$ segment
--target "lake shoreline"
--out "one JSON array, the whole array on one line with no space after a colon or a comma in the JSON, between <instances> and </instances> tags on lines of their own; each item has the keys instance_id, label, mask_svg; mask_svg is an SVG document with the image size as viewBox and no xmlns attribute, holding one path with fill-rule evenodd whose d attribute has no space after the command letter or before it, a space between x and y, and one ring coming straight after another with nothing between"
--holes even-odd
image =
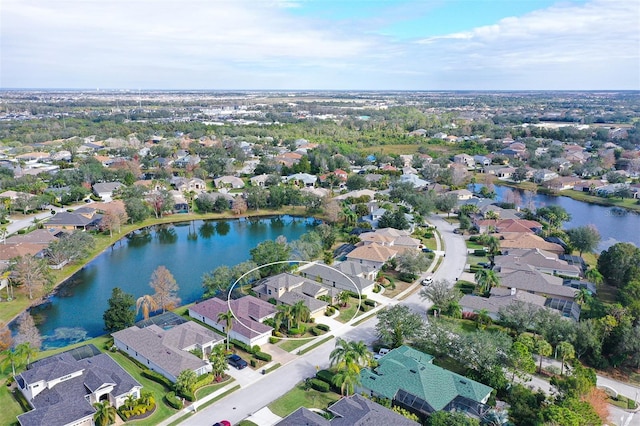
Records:
<instances>
[{"instance_id":1,"label":"lake shoreline","mask_svg":"<svg viewBox=\"0 0 640 426\"><path fill-rule=\"evenodd\" d=\"M238 217L230 212L226 213L216 213L198 214L192 213L167 215L161 218L151 218L137 224L131 224L123 227L123 231L110 237L106 234L102 243L96 247L94 252L80 263L72 265L55 279L56 283L47 294L27 301L19 312L7 319L0 320L8 326L13 326L15 321L25 312L42 305L48 303L48 299L54 296L66 282L99 256L132 233L137 231L157 225L174 224L199 220L237 220L245 218L264 218L272 216L287 215L296 217L311 218L323 220L321 216L313 214L307 214L304 207L288 207L286 211L265 209L256 211L248 211Z\"/></svg>"}]
</instances>

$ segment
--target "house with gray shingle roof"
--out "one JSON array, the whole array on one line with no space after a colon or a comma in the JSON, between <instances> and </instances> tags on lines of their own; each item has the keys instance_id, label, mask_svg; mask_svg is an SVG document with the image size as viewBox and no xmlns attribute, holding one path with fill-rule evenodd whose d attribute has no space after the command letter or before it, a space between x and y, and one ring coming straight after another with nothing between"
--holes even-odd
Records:
<instances>
[{"instance_id":1,"label":"house with gray shingle roof","mask_svg":"<svg viewBox=\"0 0 640 426\"><path fill-rule=\"evenodd\" d=\"M113 196L113 192L124 186L121 182L105 182L103 183L95 183L92 188L95 195L106 201L110 201L112 196Z\"/></svg>"},{"instance_id":2,"label":"house with gray shingle roof","mask_svg":"<svg viewBox=\"0 0 640 426\"><path fill-rule=\"evenodd\" d=\"M277 275L263 279L252 289L260 299L266 300L273 299L279 304L293 305L299 301L303 301L310 311L310 315L313 317L324 313L327 303L317 299L320 296L329 296L334 301L340 291L331 288L327 288L312 280L299 276L288 273L282 273Z\"/></svg>"},{"instance_id":3,"label":"house with gray shingle roof","mask_svg":"<svg viewBox=\"0 0 640 426\"><path fill-rule=\"evenodd\" d=\"M356 394L348 397L342 398L328 408L328 411L334 416L330 421L320 415L304 407L300 408L289 415L276 424L276 426L385 426L393 425L394 426L418 426L419 424L375 402L360 395Z\"/></svg>"},{"instance_id":4,"label":"house with gray shingle roof","mask_svg":"<svg viewBox=\"0 0 640 426\"><path fill-rule=\"evenodd\" d=\"M230 334L230 338L238 340L251 346L267 344L273 328L262 323L264 320L275 316L276 310L275 306L268 302L249 295L240 298L227 301L214 297L195 304L189 308L189 316L201 321L222 332L226 333L226 321L218 321L218 315L231 310L234 315Z\"/></svg>"},{"instance_id":5,"label":"house with gray shingle roof","mask_svg":"<svg viewBox=\"0 0 640 426\"><path fill-rule=\"evenodd\" d=\"M34 410L18 416L18 422L23 426L75 425L82 424L92 425L95 412L94 403L105 401L118 408L124 403L129 394L139 399L142 386L107 354L101 354L78 360L68 351L32 363L27 370L16 376L16 384Z\"/></svg>"},{"instance_id":6,"label":"house with gray shingle roof","mask_svg":"<svg viewBox=\"0 0 640 426\"><path fill-rule=\"evenodd\" d=\"M213 346L223 342L224 338L216 333L192 321L188 321L165 330L155 324L141 328L135 325L112 334L115 346L144 365L148 368L161 374L173 382L183 370L193 370L198 376L210 372L211 368L207 358ZM203 353L201 359L188 351L199 350Z\"/></svg>"},{"instance_id":7,"label":"house with gray shingle roof","mask_svg":"<svg viewBox=\"0 0 640 426\"><path fill-rule=\"evenodd\" d=\"M371 369L362 369L360 375L361 384L356 388L356 393L363 393L390 399L393 403L419 415L425 417L437 411L461 411L472 417L481 418L489 408L486 404L493 389L490 387L435 365L432 356L406 346L402 346L392 350L378 360L378 367Z\"/></svg>"},{"instance_id":8,"label":"house with gray shingle roof","mask_svg":"<svg viewBox=\"0 0 640 426\"><path fill-rule=\"evenodd\" d=\"M368 294L372 293L375 285L374 281L357 275L353 275L345 273L338 269L324 264L315 263L306 265L298 270L303 277L311 279L320 283L324 286L341 290L356 292L363 294Z\"/></svg>"}]
</instances>

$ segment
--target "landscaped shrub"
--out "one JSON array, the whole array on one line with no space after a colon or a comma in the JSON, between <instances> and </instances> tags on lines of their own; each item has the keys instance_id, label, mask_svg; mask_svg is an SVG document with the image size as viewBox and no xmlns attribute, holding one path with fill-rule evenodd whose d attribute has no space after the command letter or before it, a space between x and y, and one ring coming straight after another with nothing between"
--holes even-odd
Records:
<instances>
[{"instance_id":1,"label":"landscaped shrub","mask_svg":"<svg viewBox=\"0 0 640 426\"><path fill-rule=\"evenodd\" d=\"M357 299L359 296L357 292L346 290L344 290L346 293L350 295L350 297L355 298ZM367 295L360 295L361 299L363 300L367 299Z\"/></svg>"},{"instance_id":2,"label":"landscaped shrub","mask_svg":"<svg viewBox=\"0 0 640 426\"><path fill-rule=\"evenodd\" d=\"M486 256L487 254L487 252L485 250L481 249L476 249L473 254L476 256Z\"/></svg>"},{"instance_id":3,"label":"landscaped shrub","mask_svg":"<svg viewBox=\"0 0 640 426\"><path fill-rule=\"evenodd\" d=\"M232 343L235 347L244 351L248 353L252 354L253 349L251 346L240 341L235 339L230 339L230 343Z\"/></svg>"},{"instance_id":4,"label":"landscaped shrub","mask_svg":"<svg viewBox=\"0 0 640 426\"><path fill-rule=\"evenodd\" d=\"M323 381L316 379L312 379L311 382L311 387L316 390L320 392L328 392L330 389L330 385L327 383Z\"/></svg>"},{"instance_id":5,"label":"landscaped shrub","mask_svg":"<svg viewBox=\"0 0 640 426\"><path fill-rule=\"evenodd\" d=\"M372 300L364 300L364 304L371 307L375 307L376 306L376 302Z\"/></svg>"},{"instance_id":6,"label":"landscaped shrub","mask_svg":"<svg viewBox=\"0 0 640 426\"><path fill-rule=\"evenodd\" d=\"M196 400L194 393L190 391L183 391L185 392L181 392L180 395L182 397L186 400L190 402L192 402Z\"/></svg>"},{"instance_id":7,"label":"landscaped shrub","mask_svg":"<svg viewBox=\"0 0 640 426\"><path fill-rule=\"evenodd\" d=\"M165 397L167 403L173 408L179 410L182 408L182 401L176 396L175 392L171 391L172 392L167 393Z\"/></svg>"},{"instance_id":8,"label":"landscaped shrub","mask_svg":"<svg viewBox=\"0 0 640 426\"><path fill-rule=\"evenodd\" d=\"M208 373L207 374L201 375L198 379L198 381L194 384L193 389L195 390L207 385L211 384L214 378L213 374Z\"/></svg>"},{"instance_id":9,"label":"landscaped shrub","mask_svg":"<svg viewBox=\"0 0 640 426\"><path fill-rule=\"evenodd\" d=\"M330 328L328 325L324 324L320 324L316 325L316 327L321 330L329 332Z\"/></svg>"},{"instance_id":10,"label":"landscaped shrub","mask_svg":"<svg viewBox=\"0 0 640 426\"><path fill-rule=\"evenodd\" d=\"M366 312L370 310L371 308L370 306L363 304L359 307L360 311Z\"/></svg>"},{"instance_id":11,"label":"landscaped shrub","mask_svg":"<svg viewBox=\"0 0 640 426\"><path fill-rule=\"evenodd\" d=\"M165 386L170 389L173 388L174 384L168 379L160 374L156 372L151 370L146 369L141 372L142 376L149 379L161 384Z\"/></svg>"},{"instance_id":12,"label":"landscaped shrub","mask_svg":"<svg viewBox=\"0 0 640 426\"><path fill-rule=\"evenodd\" d=\"M250 358L250 363L251 367L255 368L256 366L257 368L257 360L252 358L251 360Z\"/></svg>"},{"instance_id":13,"label":"landscaped shrub","mask_svg":"<svg viewBox=\"0 0 640 426\"><path fill-rule=\"evenodd\" d=\"M289 335L301 335L305 333L306 329L306 328L303 324L299 324L301 325L297 328L292 327L292 328L289 329Z\"/></svg>"},{"instance_id":14,"label":"landscaped shrub","mask_svg":"<svg viewBox=\"0 0 640 426\"><path fill-rule=\"evenodd\" d=\"M254 354L261 351L259 350L261 349L259 345L253 345L251 349L251 353Z\"/></svg>"},{"instance_id":15,"label":"landscaped shrub","mask_svg":"<svg viewBox=\"0 0 640 426\"><path fill-rule=\"evenodd\" d=\"M269 343L274 344L278 343L281 340L276 337L272 336L270 337L269 338Z\"/></svg>"},{"instance_id":16,"label":"landscaped shrub","mask_svg":"<svg viewBox=\"0 0 640 426\"><path fill-rule=\"evenodd\" d=\"M476 242L478 240L479 236L470 236L469 239L469 241L474 242Z\"/></svg>"},{"instance_id":17,"label":"landscaped shrub","mask_svg":"<svg viewBox=\"0 0 640 426\"><path fill-rule=\"evenodd\" d=\"M321 370L317 372L316 377L316 378L325 382L328 384L331 384L333 380L334 374L334 373L328 370Z\"/></svg>"},{"instance_id":18,"label":"landscaped shrub","mask_svg":"<svg viewBox=\"0 0 640 426\"><path fill-rule=\"evenodd\" d=\"M253 354L255 358L262 361L269 362L272 360L272 356L270 354L259 351L257 351L257 352Z\"/></svg>"},{"instance_id":19,"label":"landscaped shrub","mask_svg":"<svg viewBox=\"0 0 640 426\"><path fill-rule=\"evenodd\" d=\"M331 316L335 314L335 308L331 306L326 307L325 316Z\"/></svg>"},{"instance_id":20,"label":"landscaped shrub","mask_svg":"<svg viewBox=\"0 0 640 426\"><path fill-rule=\"evenodd\" d=\"M310 333L311 333L316 336L317 336L325 333L323 331L316 328L316 327L309 329Z\"/></svg>"},{"instance_id":21,"label":"landscaped shrub","mask_svg":"<svg viewBox=\"0 0 640 426\"><path fill-rule=\"evenodd\" d=\"M275 305L277 304L277 302L275 298L270 298L266 301L269 303Z\"/></svg>"},{"instance_id":22,"label":"landscaped shrub","mask_svg":"<svg viewBox=\"0 0 640 426\"><path fill-rule=\"evenodd\" d=\"M409 283L410 283L416 280L417 278L418 277L414 274L402 272L400 274L399 272L398 278L402 281Z\"/></svg>"}]
</instances>

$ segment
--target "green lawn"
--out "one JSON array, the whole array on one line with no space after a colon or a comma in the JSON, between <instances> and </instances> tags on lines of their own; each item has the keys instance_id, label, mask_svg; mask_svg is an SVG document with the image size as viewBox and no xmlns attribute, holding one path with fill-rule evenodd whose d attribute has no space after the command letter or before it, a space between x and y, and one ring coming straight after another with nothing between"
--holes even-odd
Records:
<instances>
[{"instance_id":1,"label":"green lawn","mask_svg":"<svg viewBox=\"0 0 640 426\"><path fill-rule=\"evenodd\" d=\"M301 383L287 393L273 402L268 407L273 413L281 417L285 417L301 407L312 408L325 409L330 405L340 399L340 395L332 392L324 393L311 389L305 391Z\"/></svg>"},{"instance_id":2,"label":"green lawn","mask_svg":"<svg viewBox=\"0 0 640 426\"><path fill-rule=\"evenodd\" d=\"M311 340L316 337L310 337L305 339L285 340L281 341L278 345L280 348L288 352L292 352L294 351L301 346L311 341Z\"/></svg>"},{"instance_id":3,"label":"green lawn","mask_svg":"<svg viewBox=\"0 0 640 426\"><path fill-rule=\"evenodd\" d=\"M215 392L225 386L231 383L236 379L231 378L233 377L228 376L227 380L218 383L214 382L211 384L198 389L197 389L195 393L196 399L201 399Z\"/></svg>"},{"instance_id":4,"label":"green lawn","mask_svg":"<svg viewBox=\"0 0 640 426\"><path fill-rule=\"evenodd\" d=\"M0 386L0 407L2 407L2 410L0 414L0 424L7 425L11 425L18 424L16 418L19 415L24 413L20 405L15 399L8 388L3 382Z\"/></svg>"},{"instance_id":5,"label":"green lawn","mask_svg":"<svg viewBox=\"0 0 640 426\"><path fill-rule=\"evenodd\" d=\"M466 242L467 248L476 250L477 249L484 249L484 246L481 244L479 244L476 242L468 240L466 240Z\"/></svg>"}]
</instances>

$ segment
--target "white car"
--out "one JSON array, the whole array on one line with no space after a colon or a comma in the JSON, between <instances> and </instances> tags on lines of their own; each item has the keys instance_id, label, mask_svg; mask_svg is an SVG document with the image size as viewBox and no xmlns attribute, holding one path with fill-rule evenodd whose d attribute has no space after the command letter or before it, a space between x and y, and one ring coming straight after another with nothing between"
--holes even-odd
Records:
<instances>
[{"instance_id":1,"label":"white car","mask_svg":"<svg viewBox=\"0 0 640 426\"><path fill-rule=\"evenodd\" d=\"M384 356L385 355L390 352L390 349L386 348L381 348L378 353L374 354L374 359L377 360Z\"/></svg>"},{"instance_id":2,"label":"white car","mask_svg":"<svg viewBox=\"0 0 640 426\"><path fill-rule=\"evenodd\" d=\"M433 277L431 276L429 276L422 280L422 285L425 286L430 285L433 281Z\"/></svg>"}]
</instances>

